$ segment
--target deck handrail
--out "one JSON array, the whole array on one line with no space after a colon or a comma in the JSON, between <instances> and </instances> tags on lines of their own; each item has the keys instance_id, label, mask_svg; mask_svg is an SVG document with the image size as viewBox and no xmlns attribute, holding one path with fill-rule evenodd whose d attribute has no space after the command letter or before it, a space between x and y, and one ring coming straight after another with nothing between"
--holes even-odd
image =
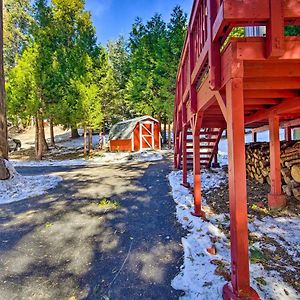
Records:
<instances>
[{"instance_id":1,"label":"deck handrail","mask_svg":"<svg viewBox=\"0 0 300 300\"><path fill-rule=\"evenodd\" d=\"M192 98L193 89L197 89L197 83L209 72L210 87L215 90L219 88L221 80L220 67L220 54L222 45L227 38L234 27L258 26L259 25L267 27L266 44L266 54L268 57L279 56L283 48L284 36L282 29L285 25L300 25L300 5L299 1L291 0L244 0L242 9L239 0L195 0L193 4L191 15L180 61L177 78L176 106L181 102L185 103L187 100Z\"/></svg>"}]
</instances>

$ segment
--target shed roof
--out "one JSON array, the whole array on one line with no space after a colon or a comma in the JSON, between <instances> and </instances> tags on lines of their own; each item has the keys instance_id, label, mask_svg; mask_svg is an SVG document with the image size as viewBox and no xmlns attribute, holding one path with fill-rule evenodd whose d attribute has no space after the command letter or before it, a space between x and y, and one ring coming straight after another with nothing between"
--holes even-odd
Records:
<instances>
[{"instance_id":1,"label":"shed roof","mask_svg":"<svg viewBox=\"0 0 300 300\"><path fill-rule=\"evenodd\" d=\"M109 140L124 140L129 139L131 138L131 134L135 127L139 122L144 121L148 119L150 119L156 122L158 122L159 121L149 116L141 116L143 117L139 117L132 119L128 120L117 123L112 126L109 133Z\"/></svg>"}]
</instances>

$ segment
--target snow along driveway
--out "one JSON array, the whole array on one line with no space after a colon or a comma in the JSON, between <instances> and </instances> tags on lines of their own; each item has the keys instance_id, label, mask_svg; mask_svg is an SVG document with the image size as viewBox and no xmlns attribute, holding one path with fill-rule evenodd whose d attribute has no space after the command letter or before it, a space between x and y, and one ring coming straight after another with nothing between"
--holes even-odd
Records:
<instances>
[{"instance_id":1,"label":"snow along driveway","mask_svg":"<svg viewBox=\"0 0 300 300\"><path fill-rule=\"evenodd\" d=\"M0 181L0 204L9 203L26 199L31 197L38 196L44 194L48 190L56 187L62 180L62 178L58 176L22 176L18 174L10 162L6 162L6 166L9 170L10 174L10 179Z\"/></svg>"},{"instance_id":2,"label":"snow along driveway","mask_svg":"<svg viewBox=\"0 0 300 300\"><path fill-rule=\"evenodd\" d=\"M173 196L174 200L177 204L176 211L178 222L190 232L186 236L182 238L182 243L184 247L184 263L181 268L181 272L176 276L171 285L176 289L185 291L185 295L181 299L199 300L212 299L217 300L222 299L222 288L226 282L224 278L228 277L230 269L230 241L221 230L222 226L229 227L229 217L225 214L215 215L206 204L205 199L205 193L221 184L226 180L226 173L220 169L216 172L202 171L203 204L203 208L207 215L208 222L203 221L202 219L193 217L191 213L193 210L193 198L189 190L181 186L182 171L178 171L172 172L169 176L169 181L172 188ZM284 282L278 272L265 270L261 264L257 263L250 263L251 281L251 285L259 294L262 300L293 300L300 299L300 294L290 286ZM250 231L257 235L267 233L277 237L280 242L293 257L299 257L299 252L300 218L270 218L271 220L265 219L263 223L256 219L249 226ZM217 250L217 255L212 255L207 251L213 244ZM257 251L260 247L259 242L251 246L253 251ZM193 185L193 178L190 172L189 177L189 182Z\"/></svg>"},{"instance_id":3,"label":"snow along driveway","mask_svg":"<svg viewBox=\"0 0 300 300\"><path fill-rule=\"evenodd\" d=\"M23 167L16 169L23 175L60 175L64 181L56 188L41 196L0 206L0 300L23 299L75 299L79 300L120 299L178 299L181 293L171 288L171 280L178 273L183 253L180 238L182 234L181 226L176 226L175 207L168 185L167 175L171 170L170 163L165 160L149 163L138 163L114 164L98 166Z\"/></svg>"},{"instance_id":4,"label":"snow along driveway","mask_svg":"<svg viewBox=\"0 0 300 300\"><path fill-rule=\"evenodd\" d=\"M55 160L29 161L13 160L11 161L14 167L38 167L55 166L53 167L60 166L82 166L95 165L112 164L116 164L132 162L149 162L162 160L164 151L142 151L133 153L127 152L107 152L100 156L95 157L90 159L85 159L63 160Z\"/></svg>"}]
</instances>

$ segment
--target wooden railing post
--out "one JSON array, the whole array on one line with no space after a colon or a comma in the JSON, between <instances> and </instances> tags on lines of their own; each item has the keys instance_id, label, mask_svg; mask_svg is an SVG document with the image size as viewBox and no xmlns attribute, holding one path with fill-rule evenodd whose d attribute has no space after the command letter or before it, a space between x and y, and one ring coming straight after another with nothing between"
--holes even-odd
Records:
<instances>
[{"instance_id":1,"label":"wooden railing post","mask_svg":"<svg viewBox=\"0 0 300 300\"><path fill-rule=\"evenodd\" d=\"M270 0L270 19L267 25L266 38L266 57L279 57L283 55L284 51L284 18L283 1L279 0Z\"/></svg>"},{"instance_id":2,"label":"wooden railing post","mask_svg":"<svg viewBox=\"0 0 300 300\"><path fill-rule=\"evenodd\" d=\"M191 109L193 113L196 113L197 111L197 93L195 84L193 84L192 79L192 73L194 69L195 63L195 58L194 49L195 45L194 34L192 30L190 30L189 33L189 85L190 91Z\"/></svg>"},{"instance_id":3,"label":"wooden railing post","mask_svg":"<svg viewBox=\"0 0 300 300\"><path fill-rule=\"evenodd\" d=\"M221 59L220 50L221 46L219 41L213 41L213 36L212 38L213 30L212 30L218 11L218 4L217 0L208 0L208 36L210 45L209 50L209 76L210 88L213 90L219 90L221 85Z\"/></svg>"}]
</instances>

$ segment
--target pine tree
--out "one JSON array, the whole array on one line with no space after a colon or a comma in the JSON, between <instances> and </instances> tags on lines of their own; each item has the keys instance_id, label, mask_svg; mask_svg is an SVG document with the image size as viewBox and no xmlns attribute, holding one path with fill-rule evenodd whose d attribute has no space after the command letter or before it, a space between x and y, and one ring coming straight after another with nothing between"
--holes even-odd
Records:
<instances>
[{"instance_id":1,"label":"pine tree","mask_svg":"<svg viewBox=\"0 0 300 300\"><path fill-rule=\"evenodd\" d=\"M14 67L16 63L16 59L18 55L20 55L27 44L29 37L28 31L31 24L33 20L31 15L32 11L31 2L30 0L5 0L4 3L4 64L5 74L7 75L10 69Z\"/></svg>"}]
</instances>

